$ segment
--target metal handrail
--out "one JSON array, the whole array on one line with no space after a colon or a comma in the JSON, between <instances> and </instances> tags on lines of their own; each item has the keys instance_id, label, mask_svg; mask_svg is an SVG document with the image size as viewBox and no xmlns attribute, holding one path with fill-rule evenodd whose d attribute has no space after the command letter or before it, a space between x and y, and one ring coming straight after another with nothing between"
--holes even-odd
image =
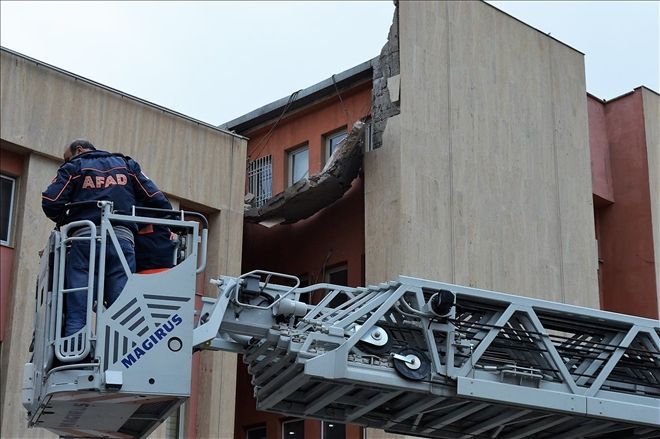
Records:
<instances>
[{"instance_id":1,"label":"metal handrail","mask_svg":"<svg viewBox=\"0 0 660 439\"><path fill-rule=\"evenodd\" d=\"M62 362L72 362L84 358L90 353L91 347L92 331L91 318L94 296L94 278L96 259L96 249L97 229L95 224L87 219L67 224L60 229L61 239L58 245L60 255L57 269L59 273L56 298L57 316L54 349L56 357ZM64 288L66 261L67 244L75 241L89 241L89 257L88 278L87 287ZM62 336L63 310L64 295L87 290L86 324L77 332L68 336ZM69 231L73 229L84 229L89 228L89 236L68 236Z\"/></svg>"}]
</instances>

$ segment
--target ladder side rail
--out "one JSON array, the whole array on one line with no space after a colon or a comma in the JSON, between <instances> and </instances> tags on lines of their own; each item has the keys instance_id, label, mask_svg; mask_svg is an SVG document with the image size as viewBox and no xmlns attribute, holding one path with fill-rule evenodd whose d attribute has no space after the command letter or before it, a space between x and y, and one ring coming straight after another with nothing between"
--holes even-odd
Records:
<instances>
[{"instance_id":1,"label":"ladder side rail","mask_svg":"<svg viewBox=\"0 0 660 439\"><path fill-rule=\"evenodd\" d=\"M61 238L59 245L59 259L57 291L57 311L55 344L55 354L58 360L69 362L80 360L89 354L91 347L91 319L94 296L94 276L96 264L96 250L97 228L95 224L88 220L82 220L69 223L60 228ZM67 260L67 244L76 241L89 241L88 281L86 286L66 289L64 285ZM86 324L77 332L68 336L63 336L63 310L64 294L67 294L86 291L87 295L85 312ZM68 236L69 231L74 228L82 230L89 228L89 236ZM104 254L100 254L99 265L104 266Z\"/></svg>"},{"instance_id":2,"label":"ladder side rail","mask_svg":"<svg viewBox=\"0 0 660 439\"><path fill-rule=\"evenodd\" d=\"M608 349L602 349L597 353L596 358L590 359L588 358L576 368L575 373L578 377L575 382L580 386L585 386L589 380L595 378L594 375L603 364L605 364L608 358ZM605 345L619 346L626 334L624 331L606 335L602 342Z\"/></svg>"},{"instance_id":3,"label":"ladder side rail","mask_svg":"<svg viewBox=\"0 0 660 439\"><path fill-rule=\"evenodd\" d=\"M581 319L586 318L594 321L598 321L600 325L607 324L617 325L622 328L629 327L633 325L650 328L658 328L659 324L657 320L589 308L539 299L492 291L433 281L405 276L399 276L399 282L411 285L436 289L447 289L457 294L458 298L466 297L475 302L482 302L486 304L502 304L513 303L517 305L531 307L538 313L543 312L564 316L564 318Z\"/></svg>"},{"instance_id":4,"label":"ladder side rail","mask_svg":"<svg viewBox=\"0 0 660 439\"><path fill-rule=\"evenodd\" d=\"M324 321L325 315L322 313L332 310L328 306L340 290L335 286L331 291L331 292L325 295L318 304L314 305L312 309L303 317L302 321L305 323L320 325Z\"/></svg>"},{"instance_id":5,"label":"ladder side rail","mask_svg":"<svg viewBox=\"0 0 660 439\"><path fill-rule=\"evenodd\" d=\"M346 377L347 373L347 368L348 354L350 350L378 321L408 290L407 286L399 284L393 284L389 292L373 299L378 305L369 306L372 308L371 314L360 328L351 335L337 348L324 354L308 360L305 365L305 370L314 375L332 378L339 378Z\"/></svg>"},{"instance_id":6,"label":"ladder side rail","mask_svg":"<svg viewBox=\"0 0 660 439\"><path fill-rule=\"evenodd\" d=\"M355 313L358 313L379 294L376 292L370 291L356 295L351 299L343 304L342 305L343 309L335 315L329 319L329 322L334 323L338 326L347 327L361 317Z\"/></svg>"},{"instance_id":7,"label":"ladder side rail","mask_svg":"<svg viewBox=\"0 0 660 439\"><path fill-rule=\"evenodd\" d=\"M568 370L564 362L551 341L549 336L542 323L532 308L524 310L531 320L531 322L527 322L523 321L523 324L528 331L535 331L539 334L540 342L547 350L544 355L547 359L549 364L553 364L558 370L564 382L569 388L571 393L578 395L584 394L584 390L582 388L578 388L572 376Z\"/></svg>"},{"instance_id":8,"label":"ladder side rail","mask_svg":"<svg viewBox=\"0 0 660 439\"><path fill-rule=\"evenodd\" d=\"M321 311L325 314L321 318L322 322L333 326L337 326L347 328L353 323L360 318L360 311L373 299L374 295L362 294L354 296L347 301L340 304L334 307L327 307ZM332 296L328 303L341 294L343 294L343 290L339 288L331 292Z\"/></svg>"},{"instance_id":9,"label":"ladder side rail","mask_svg":"<svg viewBox=\"0 0 660 439\"><path fill-rule=\"evenodd\" d=\"M470 348L471 352L470 359L464 363L462 367L456 369L457 376L466 376L474 370L476 364L500 332L506 323L519 308L512 304L500 313L493 315L492 319L497 318L496 319L491 328L483 338L479 342L475 350L471 345Z\"/></svg>"},{"instance_id":10,"label":"ladder side rail","mask_svg":"<svg viewBox=\"0 0 660 439\"><path fill-rule=\"evenodd\" d=\"M326 322L333 326L339 327L345 330L348 330L350 326L358 320L365 317L370 313L379 308L387 299L387 294L381 294L370 297L367 301L352 309L350 314L339 321L333 321L332 318L333 311L328 311L329 315L329 319L324 319L320 322L324 323ZM361 327L358 331L362 331ZM332 310L332 307L327 309Z\"/></svg>"},{"instance_id":11,"label":"ladder side rail","mask_svg":"<svg viewBox=\"0 0 660 439\"><path fill-rule=\"evenodd\" d=\"M368 314L368 310L374 307L373 300L379 298L386 289L384 288L376 290L363 288L352 288L324 283L314 285L306 288L323 289L332 289L332 291L324 296L322 300L316 305L305 315L297 329L304 329L310 325L319 325L328 324L348 329L349 326L359 319ZM353 297L349 296L349 300L336 307L328 307L329 303L340 293L352 294Z\"/></svg>"}]
</instances>

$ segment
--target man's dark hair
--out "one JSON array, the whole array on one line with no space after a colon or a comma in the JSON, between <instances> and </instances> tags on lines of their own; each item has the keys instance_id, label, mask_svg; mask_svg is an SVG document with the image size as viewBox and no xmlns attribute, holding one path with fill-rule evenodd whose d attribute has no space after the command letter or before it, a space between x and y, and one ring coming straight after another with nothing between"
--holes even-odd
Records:
<instances>
[{"instance_id":1,"label":"man's dark hair","mask_svg":"<svg viewBox=\"0 0 660 439\"><path fill-rule=\"evenodd\" d=\"M76 148L81 147L84 149L93 151L96 150L96 149L92 143L88 140L84 139L76 139L69 145L69 149L71 153L75 153Z\"/></svg>"}]
</instances>

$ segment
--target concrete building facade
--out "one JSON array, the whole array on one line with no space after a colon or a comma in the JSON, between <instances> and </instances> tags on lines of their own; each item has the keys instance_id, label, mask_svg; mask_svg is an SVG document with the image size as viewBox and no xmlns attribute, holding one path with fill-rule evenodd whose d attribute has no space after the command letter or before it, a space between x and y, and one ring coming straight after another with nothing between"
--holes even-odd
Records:
<instances>
[{"instance_id":1,"label":"concrete building facade","mask_svg":"<svg viewBox=\"0 0 660 439\"><path fill-rule=\"evenodd\" d=\"M645 215L643 233L624 215L637 215L622 202L622 218L615 224L627 234L602 226L602 192L633 178L632 191L649 193L658 174L657 143L653 128L643 128L657 118L658 95L647 89L637 89L637 110L624 118L612 112L610 124L630 127L628 136L639 140L633 162L643 159L648 177L639 178L638 169L625 169L620 176L613 176L614 165L603 163L603 157L616 147L606 139L610 128L600 120L607 104L586 94L583 54L484 3L401 2L397 8L388 41L379 57L372 60L372 108L357 115L373 124L368 145L365 149L363 172L343 198L302 222L269 228L246 222L244 232L243 271L259 267L295 273L316 282L328 279L317 274L336 264L342 265L341 256L324 265L326 255L344 255L351 246L343 239L349 236L353 254L363 253L362 282L377 283L405 274L585 306L657 318L657 293L652 250L652 218L660 217L657 205L649 196L638 202ZM287 158L298 144L309 143L309 172L320 171L316 159L322 155L327 126L317 129L313 121L320 118L332 125L346 116L330 79L299 92L305 102L284 98L222 125L248 137L249 164L271 155L273 175L287 173ZM285 437L290 419L254 411L248 375L239 361L237 387L245 411L236 413L235 437L247 437L248 433L261 431L269 438ZM620 242L615 259L603 265L602 248L609 240ZM303 424L305 437L317 437L324 424L307 420ZM285 178L272 177L272 194L283 191ZM358 94L360 66L335 76L355 75L354 86ZM357 271L348 266L347 285L356 285ZM359 437L359 433L349 425L341 437ZM380 431L366 431L368 438L391 437ZM355 208L364 205L363 223L356 220ZM626 139L617 149L630 151ZM354 94L344 88L343 101ZM647 251L642 257L636 253L639 246ZM264 148L264 135L271 139ZM614 284L629 282L618 289Z\"/></svg>"},{"instance_id":2,"label":"concrete building facade","mask_svg":"<svg viewBox=\"0 0 660 439\"><path fill-rule=\"evenodd\" d=\"M14 196L8 200L3 197L3 207L11 206L9 239L2 249L2 301L3 329L1 366L2 370L2 428L0 436L8 438L52 437L41 429L26 430L20 394L23 364L27 361L33 323L34 291L38 268L38 251L42 249L53 226L41 210L41 192L56 174L64 147L72 138L87 137L98 147L120 152L135 158L177 207L200 211L208 216L210 224L207 274L200 284L211 295L215 290L206 288L209 277L223 273L238 274L240 270L244 167L246 139L92 82L8 50L1 49L1 114L0 125L2 177L12 179ZM233 354L197 354L196 395L188 405L189 433L201 437L229 437L233 429L236 359Z\"/></svg>"},{"instance_id":3,"label":"concrete building facade","mask_svg":"<svg viewBox=\"0 0 660 439\"><path fill-rule=\"evenodd\" d=\"M177 206L206 213L211 220L210 261L200 287L206 291L209 277L260 268L299 275L304 283L330 282L352 286L385 281L404 274L584 306L658 318L660 225L660 164L659 95L645 87L607 103L586 95L583 54L482 2L399 2L387 43L379 57L215 128L2 49L1 174L13 189L8 238L1 246L0 334L3 371L22 369L31 332L32 292L37 253L52 226L41 214L38 195L55 173L64 143L83 134L99 145L134 156ZM196 354L195 394L186 408L187 426L182 432L158 430L157 437L276 439L284 438L369 439L391 437L382 431L288 418L256 411L249 376L239 358L230 354ZM244 200L258 206L304 177L322 172L333 151L356 120L367 121L362 169L342 198L301 221L267 227L243 219ZM44 432L23 429L19 374L2 375L2 437L47 437Z\"/></svg>"}]
</instances>

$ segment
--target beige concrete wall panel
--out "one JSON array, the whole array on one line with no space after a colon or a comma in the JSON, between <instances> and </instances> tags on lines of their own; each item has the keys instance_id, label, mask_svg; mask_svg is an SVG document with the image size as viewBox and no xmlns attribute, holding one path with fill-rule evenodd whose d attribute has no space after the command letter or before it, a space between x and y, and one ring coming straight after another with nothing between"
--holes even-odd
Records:
<instances>
[{"instance_id":1,"label":"beige concrete wall panel","mask_svg":"<svg viewBox=\"0 0 660 439\"><path fill-rule=\"evenodd\" d=\"M401 242L402 238L400 229L401 211L400 201L401 197L401 156L400 116L394 116L388 120L383 136L382 148L366 153L364 158L365 190L365 278L367 283L378 283L389 279L393 279L401 273Z\"/></svg>"},{"instance_id":2,"label":"beige concrete wall panel","mask_svg":"<svg viewBox=\"0 0 660 439\"><path fill-rule=\"evenodd\" d=\"M197 427L197 438L226 438L233 437L236 383L236 368L237 356L231 353L213 352L203 352L201 356L198 390L196 423ZM242 232L242 214L230 211L224 211L209 216L209 242L206 275L204 286L206 296L217 297L217 288L208 284L210 278L217 278L219 274L234 275L240 274L241 264Z\"/></svg>"},{"instance_id":3,"label":"beige concrete wall panel","mask_svg":"<svg viewBox=\"0 0 660 439\"><path fill-rule=\"evenodd\" d=\"M77 137L87 137L98 146L130 155L140 162L149 176L165 191L178 197L218 209L226 209L229 204L229 192L226 188L243 181L246 144L244 140L182 118L68 76L53 70L3 52L1 67L2 86L1 106L12 110L2 112L0 130L2 139L21 145L26 145L43 154L59 158L66 143ZM244 159L241 167L233 167L236 155ZM219 164L223 164L225 169L218 169Z\"/></svg>"},{"instance_id":4,"label":"beige concrete wall panel","mask_svg":"<svg viewBox=\"0 0 660 439\"><path fill-rule=\"evenodd\" d=\"M38 229L20 234L17 276L12 328L3 347L3 360L8 359L10 370L21 371L26 358L32 327L32 284L38 267L36 253L44 243L53 225L41 213L40 194L55 174L59 163L45 157L59 158L66 143L76 137L88 137L99 147L127 154L139 161L147 174L167 193L187 204L200 204L207 212L211 210L208 262L206 279L224 274L235 275L240 273L242 236L243 194L245 175L246 141L93 85L2 51L0 79L1 83L0 104L4 110L0 116L0 138L25 147L44 155L32 154L28 173L22 179L28 182L26 204L21 221ZM200 375L200 401L197 420L200 437L230 437L233 433L236 358L234 354L205 354ZM2 410L2 437L46 437L41 430L23 431L16 420L24 418L23 409L20 405L20 372L8 380ZM216 294L205 283L205 288L208 294Z\"/></svg>"},{"instance_id":5,"label":"beige concrete wall panel","mask_svg":"<svg viewBox=\"0 0 660 439\"><path fill-rule=\"evenodd\" d=\"M35 280L38 273L38 251L42 249L54 224L43 215L41 208L41 191L49 184L59 165L57 162L32 153L26 161L26 168L21 178L19 201L22 205L16 218L16 254L13 284L13 295L10 325L5 341L2 345L2 357L3 371L13 371L2 378L4 380L0 437L7 438L52 438L56 436L42 429L27 429L25 419L26 413L21 403L22 372L24 364L30 359L28 349L32 335L33 325Z\"/></svg>"},{"instance_id":6,"label":"beige concrete wall panel","mask_svg":"<svg viewBox=\"0 0 660 439\"><path fill-rule=\"evenodd\" d=\"M560 254L558 248L559 228L546 218L556 216L557 202L553 194L554 187L552 126L548 122L553 117L548 84L550 79L546 66L549 40L524 26L510 26L510 18L493 9L480 4L467 2L448 5L451 34L451 121L453 214L456 276L456 283L525 295L539 296L553 300L561 299L561 285L558 280ZM524 80L511 72L523 72L535 80Z\"/></svg>"},{"instance_id":7,"label":"beige concrete wall panel","mask_svg":"<svg viewBox=\"0 0 660 439\"><path fill-rule=\"evenodd\" d=\"M237 358L236 354L223 352L201 352L198 408L197 419L197 437L201 439L232 438L234 433L234 423L236 376Z\"/></svg>"},{"instance_id":8,"label":"beige concrete wall panel","mask_svg":"<svg viewBox=\"0 0 660 439\"><path fill-rule=\"evenodd\" d=\"M646 88L642 88L642 95L644 114L645 129L648 165L651 202L651 210L653 233L656 285L656 294L658 297L657 303L660 304L660 95Z\"/></svg>"},{"instance_id":9,"label":"beige concrete wall panel","mask_svg":"<svg viewBox=\"0 0 660 439\"><path fill-rule=\"evenodd\" d=\"M374 428L367 428L366 431L366 438L371 439L416 439L420 438L416 436L400 435L386 432L382 430L372 429Z\"/></svg>"},{"instance_id":10,"label":"beige concrete wall panel","mask_svg":"<svg viewBox=\"0 0 660 439\"><path fill-rule=\"evenodd\" d=\"M401 2L399 8L400 34L401 84L401 175L402 210L401 233L405 240L401 253L401 274L453 281L451 218L451 159L452 147L449 136L449 110L447 105L451 91L448 86L449 71L447 67L450 37L447 16L447 5L440 2Z\"/></svg>"},{"instance_id":11,"label":"beige concrete wall panel","mask_svg":"<svg viewBox=\"0 0 660 439\"><path fill-rule=\"evenodd\" d=\"M572 304L595 308L599 308L599 302L597 272L597 246L595 241L593 207L591 184L591 167L589 146L587 104L585 98L585 89L584 58L582 54L567 49L552 40L550 55L550 64L549 69L552 73L551 88L552 92L555 156L559 209L557 217L561 228L562 276L564 294L561 301Z\"/></svg>"},{"instance_id":12,"label":"beige concrete wall panel","mask_svg":"<svg viewBox=\"0 0 660 439\"><path fill-rule=\"evenodd\" d=\"M400 238L401 273L541 298L598 307L586 106L583 55L481 2L399 2L401 78L400 219L388 219L395 239ZM382 240L383 224L370 221L396 184L396 177L381 192L370 180L378 174L369 170L369 154L365 166L366 248L367 280L373 281L370 268L384 264L389 257L382 247L390 243L371 242L374 238ZM391 137L382 147L396 150Z\"/></svg>"}]
</instances>

